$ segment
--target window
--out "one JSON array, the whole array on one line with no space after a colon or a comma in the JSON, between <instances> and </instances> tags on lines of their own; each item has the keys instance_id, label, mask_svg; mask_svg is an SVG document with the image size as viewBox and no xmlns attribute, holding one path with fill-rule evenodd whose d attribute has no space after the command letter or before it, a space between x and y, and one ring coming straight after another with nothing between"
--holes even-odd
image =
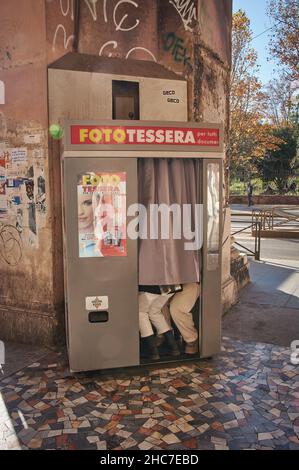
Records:
<instances>
[{"instance_id":1,"label":"window","mask_svg":"<svg viewBox=\"0 0 299 470\"><path fill-rule=\"evenodd\" d=\"M135 82L113 80L112 83L113 107L113 119L124 120L140 120L139 101L139 83Z\"/></svg>"}]
</instances>

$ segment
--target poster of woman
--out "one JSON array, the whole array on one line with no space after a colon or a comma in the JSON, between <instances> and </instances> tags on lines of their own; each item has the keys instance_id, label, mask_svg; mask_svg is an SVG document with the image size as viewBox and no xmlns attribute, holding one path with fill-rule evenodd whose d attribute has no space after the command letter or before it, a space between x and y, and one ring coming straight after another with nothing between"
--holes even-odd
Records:
<instances>
[{"instance_id":1,"label":"poster of woman","mask_svg":"<svg viewBox=\"0 0 299 470\"><path fill-rule=\"evenodd\" d=\"M79 243L79 257L88 257L126 256L126 173L88 173L79 175L77 191L78 193L78 221Z\"/></svg>"}]
</instances>

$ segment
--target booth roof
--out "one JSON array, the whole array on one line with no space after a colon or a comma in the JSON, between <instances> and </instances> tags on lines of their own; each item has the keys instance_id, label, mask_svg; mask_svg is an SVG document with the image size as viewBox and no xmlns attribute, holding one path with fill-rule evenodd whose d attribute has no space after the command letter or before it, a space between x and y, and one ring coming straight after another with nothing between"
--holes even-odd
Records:
<instances>
[{"instance_id":1,"label":"booth roof","mask_svg":"<svg viewBox=\"0 0 299 470\"><path fill-rule=\"evenodd\" d=\"M184 81L184 78L174 73L158 63L151 61L146 61L105 57L86 54L76 53L70 52L48 66L51 69L56 69L87 72L92 73L99 73L141 77L175 80Z\"/></svg>"}]
</instances>

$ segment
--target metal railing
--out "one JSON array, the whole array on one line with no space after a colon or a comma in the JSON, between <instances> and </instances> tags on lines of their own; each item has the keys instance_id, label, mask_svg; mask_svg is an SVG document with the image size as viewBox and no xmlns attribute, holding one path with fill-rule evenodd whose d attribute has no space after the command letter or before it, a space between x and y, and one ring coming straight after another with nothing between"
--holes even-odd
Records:
<instances>
[{"instance_id":1,"label":"metal railing","mask_svg":"<svg viewBox=\"0 0 299 470\"><path fill-rule=\"evenodd\" d=\"M261 223L261 229L265 231L272 231L277 227L281 227L286 226L290 223L299 223L299 215L290 212L282 208L277 208L275 207L271 209L252 210L252 223L259 222Z\"/></svg>"},{"instance_id":2,"label":"metal railing","mask_svg":"<svg viewBox=\"0 0 299 470\"><path fill-rule=\"evenodd\" d=\"M248 229L251 229L251 233L252 233L255 239L254 251L234 240L234 244L237 245L243 249L248 256L254 256L254 260L260 261L261 247L261 222L259 221L254 221L253 223L231 234L231 236L234 236L240 233L244 232Z\"/></svg>"},{"instance_id":3,"label":"metal railing","mask_svg":"<svg viewBox=\"0 0 299 470\"><path fill-rule=\"evenodd\" d=\"M264 230L273 230L274 222L274 216L273 209L263 209L261 210L253 210L252 213L252 224L256 223L260 223L261 225L261 229Z\"/></svg>"}]
</instances>

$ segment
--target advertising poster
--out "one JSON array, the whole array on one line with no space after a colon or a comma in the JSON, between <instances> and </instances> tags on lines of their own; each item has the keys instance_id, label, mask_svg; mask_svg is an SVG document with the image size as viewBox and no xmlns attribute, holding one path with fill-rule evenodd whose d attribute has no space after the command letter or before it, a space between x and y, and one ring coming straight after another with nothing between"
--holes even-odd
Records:
<instances>
[{"instance_id":1,"label":"advertising poster","mask_svg":"<svg viewBox=\"0 0 299 470\"><path fill-rule=\"evenodd\" d=\"M6 182L0 176L0 218L2 218L6 216L7 212L7 203L6 186Z\"/></svg>"},{"instance_id":2,"label":"advertising poster","mask_svg":"<svg viewBox=\"0 0 299 470\"><path fill-rule=\"evenodd\" d=\"M6 182L6 155L4 152L0 150L0 218L2 218L6 216L7 212L7 203Z\"/></svg>"},{"instance_id":3,"label":"advertising poster","mask_svg":"<svg viewBox=\"0 0 299 470\"><path fill-rule=\"evenodd\" d=\"M26 176L27 166L27 157L28 157L26 148L14 148L10 149L7 149L6 156L6 178L16 178L21 177L21 178Z\"/></svg>"},{"instance_id":4,"label":"advertising poster","mask_svg":"<svg viewBox=\"0 0 299 470\"><path fill-rule=\"evenodd\" d=\"M36 189L35 202L37 211L41 214L45 214L46 212L46 196L45 179L43 169L38 168L35 172L35 180L34 185Z\"/></svg>"},{"instance_id":5,"label":"advertising poster","mask_svg":"<svg viewBox=\"0 0 299 470\"><path fill-rule=\"evenodd\" d=\"M126 245L126 172L103 172L101 173L87 173L79 175L77 188L78 198L78 222L79 244L79 257L94 257L123 256L127 256Z\"/></svg>"}]
</instances>

